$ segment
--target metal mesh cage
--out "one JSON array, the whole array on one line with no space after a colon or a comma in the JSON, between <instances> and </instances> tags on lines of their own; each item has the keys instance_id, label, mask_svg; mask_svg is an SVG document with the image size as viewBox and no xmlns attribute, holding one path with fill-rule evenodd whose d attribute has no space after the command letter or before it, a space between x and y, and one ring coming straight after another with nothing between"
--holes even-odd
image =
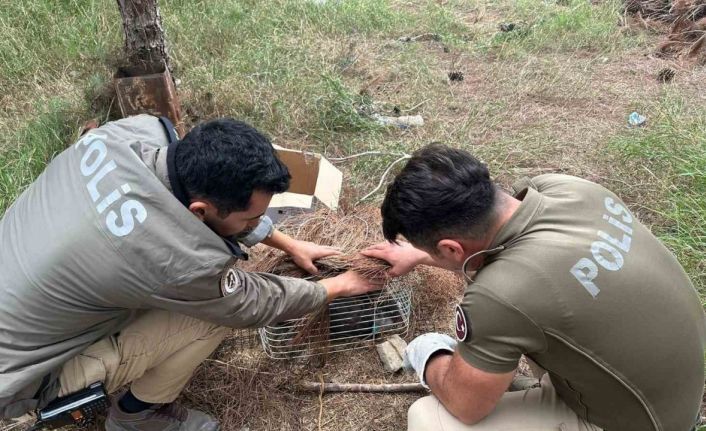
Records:
<instances>
[{"instance_id":1,"label":"metal mesh cage","mask_svg":"<svg viewBox=\"0 0 706 431\"><path fill-rule=\"evenodd\" d=\"M229 344L235 347L239 351L249 349L258 348L260 343L259 342L259 337L257 329L233 329L229 337Z\"/></svg>"},{"instance_id":2,"label":"metal mesh cage","mask_svg":"<svg viewBox=\"0 0 706 431\"><path fill-rule=\"evenodd\" d=\"M395 334L406 334L409 328L412 290L411 286L401 279L392 281L383 291L346 298L339 298L329 304L328 317L328 327L326 331L315 331L306 335L307 317L290 320L274 325L259 329L260 338L266 354L273 359L289 359L309 357L333 352L350 350L374 345L375 340L380 337Z\"/></svg>"}]
</instances>

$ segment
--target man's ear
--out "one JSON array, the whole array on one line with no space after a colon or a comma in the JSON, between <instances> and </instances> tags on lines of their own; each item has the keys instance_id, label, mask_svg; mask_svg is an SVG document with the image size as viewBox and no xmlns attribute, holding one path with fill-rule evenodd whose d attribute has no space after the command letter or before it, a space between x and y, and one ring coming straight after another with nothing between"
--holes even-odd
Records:
<instances>
[{"instance_id":1,"label":"man's ear","mask_svg":"<svg viewBox=\"0 0 706 431\"><path fill-rule=\"evenodd\" d=\"M463 245L459 242L455 240L449 239L441 239L437 244L437 251L440 256L445 259L448 260L461 263L464 259L465 253Z\"/></svg>"},{"instance_id":2,"label":"man's ear","mask_svg":"<svg viewBox=\"0 0 706 431\"><path fill-rule=\"evenodd\" d=\"M209 202L201 200L193 200L190 204L188 208L198 219L205 222L206 215L213 209L211 204Z\"/></svg>"}]
</instances>

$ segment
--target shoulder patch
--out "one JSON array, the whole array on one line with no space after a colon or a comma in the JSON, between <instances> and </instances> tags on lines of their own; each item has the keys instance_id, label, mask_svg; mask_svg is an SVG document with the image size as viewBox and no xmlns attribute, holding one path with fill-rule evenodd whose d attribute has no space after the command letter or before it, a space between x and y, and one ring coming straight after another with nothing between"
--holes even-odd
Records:
<instances>
[{"instance_id":1,"label":"shoulder patch","mask_svg":"<svg viewBox=\"0 0 706 431\"><path fill-rule=\"evenodd\" d=\"M459 341L463 342L469 339L471 334L471 329L469 323L463 310L460 304L456 306L454 319L456 336Z\"/></svg>"},{"instance_id":2,"label":"shoulder patch","mask_svg":"<svg viewBox=\"0 0 706 431\"><path fill-rule=\"evenodd\" d=\"M241 286L242 281L238 273L235 269L235 262L230 262L226 267L221 277L220 285L221 295L225 297L226 296L235 293Z\"/></svg>"}]
</instances>

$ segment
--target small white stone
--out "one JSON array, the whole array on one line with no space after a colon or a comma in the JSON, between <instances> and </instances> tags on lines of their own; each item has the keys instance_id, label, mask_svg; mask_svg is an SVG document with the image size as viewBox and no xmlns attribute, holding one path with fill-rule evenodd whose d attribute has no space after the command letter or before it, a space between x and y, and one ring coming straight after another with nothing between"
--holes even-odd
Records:
<instances>
[{"instance_id":1,"label":"small white stone","mask_svg":"<svg viewBox=\"0 0 706 431\"><path fill-rule=\"evenodd\" d=\"M403 362L402 358L398 353L394 346L388 341L386 341L375 346L383 365L384 370L388 372L396 372L403 368Z\"/></svg>"}]
</instances>

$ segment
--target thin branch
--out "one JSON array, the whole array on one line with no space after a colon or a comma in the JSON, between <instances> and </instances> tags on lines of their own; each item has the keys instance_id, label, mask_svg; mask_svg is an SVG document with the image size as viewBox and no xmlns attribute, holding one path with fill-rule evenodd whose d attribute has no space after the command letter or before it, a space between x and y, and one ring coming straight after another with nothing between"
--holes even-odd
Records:
<instances>
[{"instance_id":1,"label":"thin branch","mask_svg":"<svg viewBox=\"0 0 706 431\"><path fill-rule=\"evenodd\" d=\"M389 393L412 392L427 392L427 389L422 386L421 383L404 383L382 384L361 384L333 383L303 382L295 389L306 392L315 392L319 393L326 392L368 392Z\"/></svg>"},{"instance_id":2,"label":"thin branch","mask_svg":"<svg viewBox=\"0 0 706 431\"><path fill-rule=\"evenodd\" d=\"M404 156L408 155L404 153L397 153L378 151L367 151L365 152L359 153L347 156L341 157L327 157L328 161L339 162L344 161L363 156L374 155L383 155Z\"/></svg>"},{"instance_id":3,"label":"thin branch","mask_svg":"<svg viewBox=\"0 0 706 431\"><path fill-rule=\"evenodd\" d=\"M391 163L383 174L377 186L370 192L358 201L355 205L359 204L368 198L376 193L383 185L387 176L395 165L400 162L411 158L411 156L407 154L403 155L403 156Z\"/></svg>"}]
</instances>

